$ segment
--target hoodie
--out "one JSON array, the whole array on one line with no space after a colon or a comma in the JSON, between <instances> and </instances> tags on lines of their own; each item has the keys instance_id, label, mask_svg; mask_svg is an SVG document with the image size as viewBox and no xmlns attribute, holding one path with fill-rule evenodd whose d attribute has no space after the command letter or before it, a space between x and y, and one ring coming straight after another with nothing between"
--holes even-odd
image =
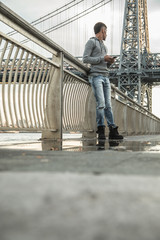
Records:
<instances>
[{"instance_id":1,"label":"hoodie","mask_svg":"<svg viewBox=\"0 0 160 240\"><path fill-rule=\"evenodd\" d=\"M89 39L85 46L85 48L83 56L83 61L84 63L88 63L91 65L89 75L92 76L97 76L99 75L108 76L108 71L107 64L104 60L104 56L107 55L107 49L102 40L101 42L98 38L95 37L93 37Z\"/></svg>"}]
</instances>

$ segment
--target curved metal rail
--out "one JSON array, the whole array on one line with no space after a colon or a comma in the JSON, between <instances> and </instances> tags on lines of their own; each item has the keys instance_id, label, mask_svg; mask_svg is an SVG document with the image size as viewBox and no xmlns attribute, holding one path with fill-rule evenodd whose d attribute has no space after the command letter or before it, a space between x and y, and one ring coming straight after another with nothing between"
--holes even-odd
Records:
<instances>
[{"instance_id":1,"label":"curved metal rail","mask_svg":"<svg viewBox=\"0 0 160 240\"><path fill-rule=\"evenodd\" d=\"M76 76L68 71L64 70L63 90L63 100L64 98L63 105L63 130L66 131L84 131L86 127L89 130L89 126L84 125L85 121L85 117L86 109L85 109L87 102L88 96L90 92L90 86L87 82Z\"/></svg>"},{"instance_id":2,"label":"curved metal rail","mask_svg":"<svg viewBox=\"0 0 160 240\"><path fill-rule=\"evenodd\" d=\"M0 102L1 106L0 111L0 125L1 129L5 129L9 128L16 129L26 129L35 130L46 129L50 129L50 125L45 112L47 101L48 90L56 68L59 68L59 65L43 57L39 54L34 52L28 48L20 45L18 42L14 41L10 38L1 33L0 36L0 72L1 76L0 93Z\"/></svg>"}]
</instances>

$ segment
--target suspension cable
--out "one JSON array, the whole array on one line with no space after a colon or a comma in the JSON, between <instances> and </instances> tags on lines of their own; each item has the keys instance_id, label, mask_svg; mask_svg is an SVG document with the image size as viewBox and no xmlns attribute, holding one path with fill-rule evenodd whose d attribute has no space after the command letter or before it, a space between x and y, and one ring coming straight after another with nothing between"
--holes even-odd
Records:
<instances>
[{"instance_id":1,"label":"suspension cable","mask_svg":"<svg viewBox=\"0 0 160 240\"><path fill-rule=\"evenodd\" d=\"M111 26L111 56L113 53L113 41L114 27L114 0L112 1L111 10L111 14L112 18L111 16L112 21Z\"/></svg>"},{"instance_id":2,"label":"suspension cable","mask_svg":"<svg viewBox=\"0 0 160 240\"><path fill-rule=\"evenodd\" d=\"M52 15L50 15L56 11L60 10L58 9L59 10L55 10L55 11L50 13L43 17L36 20L30 23L33 24L34 22L34 26L51 18L58 15L58 14L62 13L67 10L75 6L76 5L77 5L84 1L85 0L80 0L79 2L75 3L71 6L68 7L63 10L61 10L62 8L64 7L60 8L60 9L61 11ZM43 18L48 17L45 19ZM41 20L38 22L36 21ZM75 1L76 0L72 1L75 2ZM68 5L63 5L66 6Z\"/></svg>"},{"instance_id":3,"label":"suspension cable","mask_svg":"<svg viewBox=\"0 0 160 240\"><path fill-rule=\"evenodd\" d=\"M103 6L112 1L113 0L109 0L105 3L106 0L102 0L102 1L85 10L78 14L66 20L65 21L58 24L48 29L43 32L44 33L46 34L51 32L52 31L58 30L57 29L62 27L72 22L77 20L78 19L79 19L84 16L87 15L92 12L96 10L101 7L101 6L97 6L101 4L102 4L102 6Z\"/></svg>"},{"instance_id":4,"label":"suspension cable","mask_svg":"<svg viewBox=\"0 0 160 240\"><path fill-rule=\"evenodd\" d=\"M42 32L45 34L47 34L58 29L75 21L78 19L79 19L87 15L101 7L107 4L113 0L108 0L109 1L105 2L106 0L103 0L98 3L93 5L94 6L87 8L89 9L86 9L78 14L77 14L66 20L65 21L58 24L50 28L45 30L45 31ZM26 39L21 41L22 44L26 43L30 41L29 39Z\"/></svg>"},{"instance_id":5,"label":"suspension cable","mask_svg":"<svg viewBox=\"0 0 160 240\"><path fill-rule=\"evenodd\" d=\"M76 0L74 0L72 1L67 4L66 4L59 8L39 18L35 20L30 23L31 25L35 26L41 23L46 21L47 20L60 14L68 10L76 5L77 5L84 1L85 0L80 0L79 2L75 3ZM17 33L17 31L13 30L15 31L12 31L8 33L6 34L10 36L11 36ZM73 3L75 4L72 4ZM72 6L69 6L70 5ZM59 11L60 10L62 11Z\"/></svg>"}]
</instances>

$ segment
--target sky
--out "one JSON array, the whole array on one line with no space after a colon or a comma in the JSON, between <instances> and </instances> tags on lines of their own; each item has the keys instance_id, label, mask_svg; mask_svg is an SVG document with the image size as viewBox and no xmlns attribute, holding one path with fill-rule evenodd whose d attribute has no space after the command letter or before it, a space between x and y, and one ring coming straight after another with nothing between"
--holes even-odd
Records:
<instances>
[{"instance_id":1,"label":"sky","mask_svg":"<svg viewBox=\"0 0 160 240\"><path fill-rule=\"evenodd\" d=\"M93 30L93 25L98 21L102 21L107 23L109 28L108 31L108 37L106 41L106 45L109 46L109 54L120 54L120 48L122 27L124 6L125 0L112 0L113 2L111 6L114 11L114 15L107 7L105 8L107 12L93 12L92 14L88 15L77 25L80 28L87 29L87 37L94 35ZM65 4L69 3L71 0L26 0L28 1L20 0L2 0L1 2L11 9L27 21L30 22L56 9L61 7ZM159 29L160 17L160 0L147 0L148 8L148 21L149 29L150 51L153 53L160 53L160 33ZM75 34L79 36L77 41L74 41L78 44L74 48L72 43L69 44L68 37L63 47L67 50L74 54L77 49L80 51L76 54L81 56L85 43L78 34L79 28ZM153 113L160 117L160 106L157 105L157 103L160 103L160 87L156 87L153 91ZM93 2L95 0L87 0ZM59 31L63 31L61 28ZM60 45L62 45L60 41Z\"/></svg>"},{"instance_id":2,"label":"sky","mask_svg":"<svg viewBox=\"0 0 160 240\"><path fill-rule=\"evenodd\" d=\"M71 0L38 0L29 0L25 1L21 0L2 0L1 2L3 3L14 11L19 15L29 22L30 22L52 11L53 10L58 8L71 1ZM160 21L160 0L149 0L147 1L148 5L148 18L149 26L150 46L151 52L160 52L159 39L160 41L160 34L157 28ZM125 0L112 0L114 3L114 18L116 18L116 15L119 15L119 8L121 8L120 10L123 15L124 4ZM88 29L90 29L90 25L93 26L93 22L98 21L102 19L105 21L105 17L106 17L107 20L107 16L99 16L98 17L96 11L92 16L91 14L86 17L86 20L88 17L89 23L85 22L86 25L88 25ZM114 26L115 31L114 35L115 33L120 31L120 35L121 33L121 29L119 29L119 26ZM121 17L121 21L123 21L123 17ZM116 45L112 48L116 49ZM87 1L91 1L95 2L93 0L89 0ZM115 20L115 25L117 25L117 23ZM121 2L121 7L119 3L119 2ZM94 19L91 18L93 17Z\"/></svg>"}]
</instances>

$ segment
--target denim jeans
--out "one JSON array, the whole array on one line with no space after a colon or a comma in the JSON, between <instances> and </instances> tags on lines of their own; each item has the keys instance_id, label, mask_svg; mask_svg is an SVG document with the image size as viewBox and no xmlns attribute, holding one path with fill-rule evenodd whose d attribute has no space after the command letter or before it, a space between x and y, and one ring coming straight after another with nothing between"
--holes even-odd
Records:
<instances>
[{"instance_id":1,"label":"denim jeans","mask_svg":"<svg viewBox=\"0 0 160 240\"><path fill-rule=\"evenodd\" d=\"M104 118L106 118L108 127L111 126L116 126L114 123L114 121L111 104L111 88L109 78L101 75L97 75L99 76L91 76L89 77L89 81L92 87L93 92L96 99L96 118L97 126L105 126L104 122Z\"/></svg>"}]
</instances>

